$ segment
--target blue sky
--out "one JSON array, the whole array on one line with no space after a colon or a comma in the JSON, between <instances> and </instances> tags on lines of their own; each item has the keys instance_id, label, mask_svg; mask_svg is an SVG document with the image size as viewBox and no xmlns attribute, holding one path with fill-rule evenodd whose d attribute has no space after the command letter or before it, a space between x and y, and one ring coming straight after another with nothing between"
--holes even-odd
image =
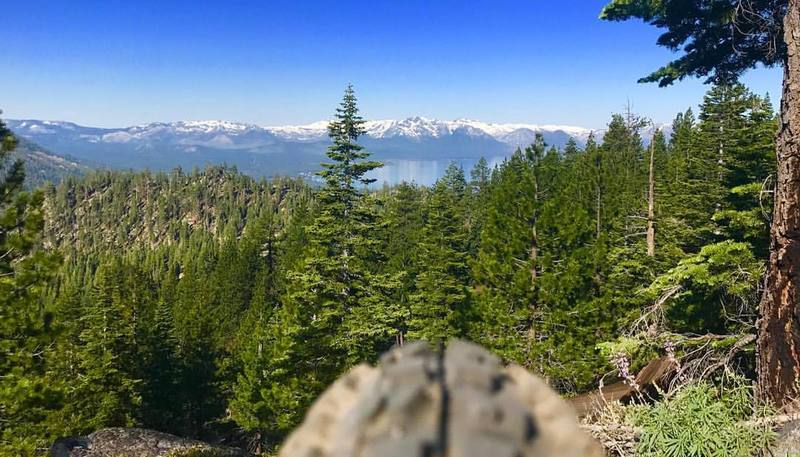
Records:
<instances>
[{"instance_id":1,"label":"blue sky","mask_svg":"<svg viewBox=\"0 0 800 457\"><path fill-rule=\"evenodd\" d=\"M676 112L697 104L706 88L699 80L685 81L667 89L635 83L637 79L667 61L672 54L654 44L659 31L640 22L608 23L596 19L604 1L587 0L467 1L434 0L372 1L96 1L29 0L4 3L0 42L0 105L5 117L69 120L87 125L122 126L155 121L221 119L269 125L306 123L330 117L347 82L354 83L364 116L372 119L397 118L418 115L443 119L470 118L486 121L570 124L598 128L630 101L636 111L659 122L671 120ZM781 76L779 68L750 71L743 80L757 93L769 92L778 102Z\"/></svg>"}]
</instances>

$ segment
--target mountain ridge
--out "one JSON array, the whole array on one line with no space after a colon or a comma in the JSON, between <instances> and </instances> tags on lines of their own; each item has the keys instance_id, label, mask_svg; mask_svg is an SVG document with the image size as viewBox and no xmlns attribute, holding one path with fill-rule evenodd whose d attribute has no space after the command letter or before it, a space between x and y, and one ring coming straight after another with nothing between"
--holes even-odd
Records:
<instances>
[{"instance_id":1,"label":"mountain ridge","mask_svg":"<svg viewBox=\"0 0 800 457\"><path fill-rule=\"evenodd\" d=\"M436 138L453 133L460 129L469 134L484 134L508 144L507 138L512 134L521 131L528 131L532 133L548 133L563 132L581 141L585 141L594 130L577 126L547 124L543 125L520 123L489 123L477 120L463 118L450 121L415 116L397 120L393 119L377 120L365 122L366 135L373 138L384 138L396 136L404 136L414 138L428 136ZM327 121L318 121L310 124L266 127L272 133L288 139L309 138L319 138L327 134Z\"/></svg>"},{"instance_id":2,"label":"mountain ridge","mask_svg":"<svg viewBox=\"0 0 800 457\"><path fill-rule=\"evenodd\" d=\"M322 120L308 124L269 126L221 120L212 120L157 122L141 124L125 127L98 127L86 126L68 121L21 119L8 121L12 129L23 135L39 135L56 133L56 129L72 131L81 131L83 135L97 136L96 140L124 142L128 137L116 134L123 132L135 137L149 136L166 131L173 133L196 134L224 133L229 134L241 134L251 132L269 133L285 140L310 141L322 140L327 137L328 120ZM389 119L365 121L366 136L379 139L400 136L418 138L426 136L438 138L461 130L468 134L477 135L484 134L503 142L514 132L526 131L543 134L561 132L584 142L591 133L599 131L579 126L549 124L507 123L491 123L464 118L451 121L415 116L401 119Z\"/></svg>"},{"instance_id":3,"label":"mountain ridge","mask_svg":"<svg viewBox=\"0 0 800 457\"><path fill-rule=\"evenodd\" d=\"M326 120L303 125L267 126L221 120L158 122L118 128L89 127L66 121L23 120L7 120L8 125L16 134L60 155L110 168L164 170L226 164L252 176L303 175L319 170L329 143ZM513 123L503 124L464 119L445 121L417 116L398 120L365 121L366 134L359 141L378 161L473 161L481 157L492 159L507 157L516 149L533 143L537 134L542 134L546 143L561 148L573 137L580 145L584 144L592 133L600 137L603 131L574 126Z\"/></svg>"}]
</instances>

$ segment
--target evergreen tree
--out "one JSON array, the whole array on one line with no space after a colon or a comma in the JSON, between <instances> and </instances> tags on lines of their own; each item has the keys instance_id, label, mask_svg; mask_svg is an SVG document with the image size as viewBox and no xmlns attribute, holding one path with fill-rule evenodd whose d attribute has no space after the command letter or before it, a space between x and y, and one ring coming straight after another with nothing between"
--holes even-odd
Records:
<instances>
[{"instance_id":1,"label":"evergreen tree","mask_svg":"<svg viewBox=\"0 0 800 457\"><path fill-rule=\"evenodd\" d=\"M240 331L241 337L247 336L247 341L239 346L237 354L240 371L233 387L229 405L233 418L237 424L255 435L255 442L258 448L270 448L278 444L283 435L296 421L296 400L288 389L299 388L299 383L284 360L279 360L278 357L285 356L287 349L281 340L282 322L276 313L277 303L266 302L252 307L250 317L252 324L244 326Z\"/></svg>"},{"instance_id":2,"label":"evergreen tree","mask_svg":"<svg viewBox=\"0 0 800 457\"><path fill-rule=\"evenodd\" d=\"M43 196L42 192L26 193L21 191L25 177L23 163L19 160L9 163L8 157L18 143L9 130L0 119L0 453L30 455L57 432L48 428L44 421L48 414L59 406L61 391L56 380L46 380L45 362L50 352L49 343L52 338L50 323L53 316L44 310L40 300L42 289L57 267L57 258L40 247L40 238L44 227Z\"/></svg>"},{"instance_id":3,"label":"evergreen tree","mask_svg":"<svg viewBox=\"0 0 800 457\"><path fill-rule=\"evenodd\" d=\"M725 184L726 192L720 211L715 214L715 220L720 227L726 238L749 243L756 258L766 258L768 254L770 216L768 209L772 207L772 195L770 185L775 174L775 133L778 127L777 120L768 97L764 98L747 93L745 97L746 105L743 122L744 126L738 139L741 146L732 151L726 165L727 179Z\"/></svg>"},{"instance_id":4,"label":"evergreen tree","mask_svg":"<svg viewBox=\"0 0 800 457\"><path fill-rule=\"evenodd\" d=\"M145 303L132 299L133 292L130 275L132 271L117 261L99 267L91 296L91 301L84 310L81 319L83 329L79 335L81 345L77 353L79 375L71 381L68 415L77 428L84 432L110 426L133 426L136 422L136 408L141 402L141 382L138 353L137 336L141 329L139 320Z\"/></svg>"},{"instance_id":5,"label":"evergreen tree","mask_svg":"<svg viewBox=\"0 0 800 457\"><path fill-rule=\"evenodd\" d=\"M235 349L238 372L229 401L229 408L236 423L254 434L254 442L259 451L269 448L279 443L283 433L295 419L276 407L281 404L280 399L275 397L283 392L275 383L280 379L284 380L291 375L289 369L283 372L284 378L278 378L279 372L276 368L280 363L273 357L280 354L281 346L277 335L281 330L279 316L281 294L285 292L281 274L294 268L304 242L304 227L307 221L306 203L302 201L291 216L286 216L287 220L281 220L279 212L270 210L257 220L243 243L256 247L260 254L261 260L256 280L255 290L246 316L239 327Z\"/></svg>"},{"instance_id":6,"label":"evergreen tree","mask_svg":"<svg viewBox=\"0 0 800 457\"><path fill-rule=\"evenodd\" d=\"M140 422L148 428L178 434L187 434L180 413L182 406L182 394L179 382L182 376L177 352L178 344L174 334L174 321L171 305L159 299L154 310L153 315L148 321L143 341L138 342L140 349L140 360L142 383L139 389L141 396L141 407L136 410Z\"/></svg>"},{"instance_id":7,"label":"evergreen tree","mask_svg":"<svg viewBox=\"0 0 800 457\"><path fill-rule=\"evenodd\" d=\"M485 211L491 178L492 173L485 158L481 157L470 172L470 175L466 221L468 230L468 243L470 256L474 256L479 248L480 236L486 215Z\"/></svg>"},{"instance_id":8,"label":"evergreen tree","mask_svg":"<svg viewBox=\"0 0 800 457\"><path fill-rule=\"evenodd\" d=\"M177 356L181 362L179 370L181 376L179 380L183 417L180 425L186 431L185 435L199 437L203 435L207 423L224 413L225 401L220 392L225 386L219 384L219 365L225 358L223 349L220 345L220 337L225 336L218 332L216 320L212 311L214 287L207 279L212 276L217 257L216 250L209 240L195 236L195 260L184 264L187 268L180 272L183 276L179 281L176 292L176 300L173 306L174 322L174 332L177 344Z\"/></svg>"},{"instance_id":9,"label":"evergreen tree","mask_svg":"<svg viewBox=\"0 0 800 457\"><path fill-rule=\"evenodd\" d=\"M537 212L537 240L536 275L534 284L536 307L528 337L530 367L548 378L553 385L564 391L581 390L590 385L603 362L594 349L597 342L614 330L613 320L608 319L608 304L596 299L598 270L603 263L597 261L595 250L600 246L600 252L605 252L604 236L597 237L594 209L595 197L591 180L586 179L593 165L594 158L574 149L561 160L551 150L535 169L539 181L544 186L543 199ZM589 144L589 153L598 154L595 145Z\"/></svg>"},{"instance_id":10,"label":"evergreen tree","mask_svg":"<svg viewBox=\"0 0 800 457\"><path fill-rule=\"evenodd\" d=\"M376 357L386 341L393 342L398 330L390 327L395 318L395 312L385 312L385 288L392 288L386 278L374 276L371 247L375 241L369 237L376 223L376 214L364 201L364 191L360 188L373 182L366 174L382 164L367 160L370 154L355 142L365 132L352 87L348 86L341 104L328 128L333 145L329 147L327 154L331 162L323 164L321 175L325 183L318 195L319 212L308 230L309 241L304 260L299 269L289 274L289 283L276 324L272 361L266 369L277 384L271 395L275 407L286 411L278 426L282 428L295 423L317 393L334 380L350 363ZM305 387L298 392L296 387L300 382Z\"/></svg>"},{"instance_id":11,"label":"evergreen tree","mask_svg":"<svg viewBox=\"0 0 800 457\"><path fill-rule=\"evenodd\" d=\"M443 177L434 185L426 206L426 221L422 233L422 239L418 248L420 261L420 271L416 277L415 292L411 297L411 312L408 323L410 338L432 341L446 341L461 334L469 300L467 290L469 283L467 228L465 218L466 181L461 168L451 162Z\"/></svg>"},{"instance_id":12,"label":"evergreen tree","mask_svg":"<svg viewBox=\"0 0 800 457\"><path fill-rule=\"evenodd\" d=\"M767 254L768 228L768 211L771 201L763 186L774 172L774 133L777 126L770 106L765 106L763 98L753 95L740 84L713 87L707 94L701 107L700 121L693 135L694 139L689 146L688 179L683 188L673 190L671 206L683 218L676 226L681 227L673 239L688 252L674 267L657 278L648 289L653 295L680 284L683 290L666 303L671 324L677 329L685 331L735 331L739 323L725 320L727 303L736 302L736 307L754 314L752 297L758 270ZM685 239L697 239L698 234L702 235L697 245L687 245Z\"/></svg>"},{"instance_id":13,"label":"evergreen tree","mask_svg":"<svg viewBox=\"0 0 800 457\"><path fill-rule=\"evenodd\" d=\"M477 258L472 266L475 283L475 308L469 331L470 337L494 350L506 358L530 366L531 343L536 337L533 332L540 310L537 306L537 292L541 261L540 216L546 197L551 190L557 155L549 154L545 157L546 147L542 137L537 135L537 142L523 152L518 150L494 175Z\"/></svg>"},{"instance_id":14,"label":"evergreen tree","mask_svg":"<svg viewBox=\"0 0 800 457\"><path fill-rule=\"evenodd\" d=\"M683 251L695 251L708 237L707 232L695 229L697 222L708 223L708 216L703 216L702 209L707 204L707 200L700 202L696 200L703 199L702 190L694 188L698 185L693 167L697 162L695 147L697 132L694 113L691 109L677 115L672 124L672 132L667 149L667 162L665 166L665 175L659 188L663 197L659 205L661 235L672 239L675 245Z\"/></svg>"},{"instance_id":15,"label":"evergreen tree","mask_svg":"<svg viewBox=\"0 0 800 457\"><path fill-rule=\"evenodd\" d=\"M378 251L385 253L384 267L379 270L380 273L393 276L397 282L394 294L387 299L396 315L397 334L395 340L395 344L402 345L408 332L408 320L412 297L417 292L416 281L422 269L420 245L423 239L424 215L424 200L428 195L427 189L421 188L413 184L401 183L387 195L382 218L384 229L384 240Z\"/></svg>"}]
</instances>

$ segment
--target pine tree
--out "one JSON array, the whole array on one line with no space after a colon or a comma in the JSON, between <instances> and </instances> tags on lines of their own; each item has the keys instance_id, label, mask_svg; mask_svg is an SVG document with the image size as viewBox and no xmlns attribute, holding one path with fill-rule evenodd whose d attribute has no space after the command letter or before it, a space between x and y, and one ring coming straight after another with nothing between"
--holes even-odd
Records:
<instances>
[{"instance_id":1,"label":"pine tree","mask_svg":"<svg viewBox=\"0 0 800 457\"><path fill-rule=\"evenodd\" d=\"M238 425L254 434L256 445L264 450L278 444L286 431L294 424L297 405L290 389L299 386L291 370L280 357L286 353L287 348L283 346L280 333L284 329L281 321L276 313L277 303L264 302L251 308L250 325L246 322L240 332L242 337L247 336L247 341L240 344L237 353L240 369L229 400L229 407L233 418Z\"/></svg>"},{"instance_id":2,"label":"pine tree","mask_svg":"<svg viewBox=\"0 0 800 457\"><path fill-rule=\"evenodd\" d=\"M236 423L253 434L253 440L259 452L270 448L279 443L286 429L294 423L295 417L279 407L287 400L279 396L283 393L291 394L283 390L284 385L275 385L280 382L290 382L291 371L278 368L283 365L275 358L281 354L282 346L279 338L282 324L280 318L281 296L284 292L283 273L294 268L300 249L304 244L304 228L307 222L306 202L299 202L293 213L282 220L279 206L269 210L258 219L243 241L247 249L255 249L259 252L260 260L254 291L248 311L239 328L234 352L238 372L229 400L229 408Z\"/></svg>"},{"instance_id":3,"label":"pine tree","mask_svg":"<svg viewBox=\"0 0 800 457\"><path fill-rule=\"evenodd\" d=\"M538 277L541 271L541 228L539 219L545 200L551 192L558 154L546 154L546 146L542 137L537 135L537 141L523 152L519 150L497 170L492 180L479 251L472 267L475 284L475 308L469 331L470 337L500 354L505 358L530 366L531 344L534 338L534 322L539 314L537 299Z\"/></svg>"},{"instance_id":4,"label":"pine tree","mask_svg":"<svg viewBox=\"0 0 800 457\"><path fill-rule=\"evenodd\" d=\"M703 196L692 188L696 183L689 168L695 159L694 145L697 131L694 112L690 109L677 115L672 124L672 133L667 146L666 161L664 165L664 174L661 185L656 189L662 196L658 208L660 215L660 233L662 237L669 238L674 245L682 251L691 251L702 245L703 241L707 236L700 231L694 229L696 222L704 219L699 212L703 206L698 204L694 200Z\"/></svg>"},{"instance_id":5,"label":"pine tree","mask_svg":"<svg viewBox=\"0 0 800 457\"><path fill-rule=\"evenodd\" d=\"M578 144L574 137L570 137L566 144L564 148L564 158L568 161L572 161L576 160L581 153L582 152L578 146Z\"/></svg>"},{"instance_id":6,"label":"pine tree","mask_svg":"<svg viewBox=\"0 0 800 457\"><path fill-rule=\"evenodd\" d=\"M156 304L153 315L148 321L143 341L139 341L142 382L140 389L141 397L141 405L137 410L137 418L148 428L178 434L186 434L180 411L183 405L179 382L181 378L180 362L177 356L178 343L174 334L174 325L171 305L161 300Z\"/></svg>"},{"instance_id":7,"label":"pine tree","mask_svg":"<svg viewBox=\"0 0 800 457\"><path fill-rule=\"evenodd\" d=\"M481 157L470 172L467 212L468 241L470 257L473 257L478 251L480 240L480 236L485 218L485 211L491 178L492 173L485 158Z\"/></svg>"},{"instance_id":8,"label":"pine tree","mask_svg":"<svg viewBox=\"0 0 800 457\"><path fill-rule=\"evenodd\" d=\"M601 200L602 214L601 229L608 229L616 231L623 231L627 235L641 231L640 220L629 219L631 209L635 208L643 212L642 199L645 194L647 179L647 169L644 158L645 152L639 131L646 125L644 120L628 112L625 116L618 114L614 114L603 137L600 153L602 162L601 174L603 193Z\"/></svg>"},{"instance_id":9,"label":"pine tree","mask_svg":"<svg viewBox=\"0 0 800 457\"><path fill-rule=\"evenodd\" d=\"M308 231L308 245L302 266L289 274L289 283L277 318L272 361L266 369L276 384L270 395L278 408L286 411L278 426L285 427L294 423L316 394L335 379L351 363L377 357L379 350L394 341L398 330L391 327L396 315L385 307L387 293L394 285L389 278L375 276L372 247L376 241L369 237L376 223L376 215L372 207L365 204L365 192L361 187L373 182L366 174L382 164L368 160L369 154L356 141L365 132L352 87L348 86L341 104L327 130L333 142L326 153L331 162L323 164L321 175L325 183L317 196L319 210ZM297 392L296 387L301 382L304 386L301 392Z\"/></svg>"},{"instance_id":10,"label":"pine tree","mask_svg":"<svg viewBox=\"0 0 800 457\"><path fill-rule=\"evenodd\" d=\"M396 315L397 334L395 340L395 344L402 345L408 333L408 321L411 299L416 292L416 280L422 268L420 246L423 238L424 216L424 200L427 196L427 189L421 188L414 184L401 183L387 195L382 216L382 224L385 228L382 245L376 249L385 254L385 261L379 273L392 276L397 282L394 294L386 300Z\"/></svg>"},{"instance_id":11,"label":"pine tree","mask_svg":"<svg viewBox=\"0 0 800 457\"><path fill-rule=\"evenodd\" d=\"M410 338L437 342L460 336L466 316L469 299L467 291L470 277L467 262L468 247L467 242L468 232L465 219L466 214L466 183L463 170L452 162L443 176L434 186L426 206L426 220L422 233L422 239L419 246L420 270L416 278L415 293L411 297L411 312L408 323Z\"/></svg>"},{"instance_id":12,"label":"pine tree","mask_svg":"<svg viewBox=\"0 0 800 457\"><path fill-rule=\"evenodd\" d=\"M57 380L46 380L45 365L46 359L50 354L49 343L52 339L51 324L52 315L43 310L39 297L47 280L52 276L58 265L58 258L42 249L39 243L44 226L43 197L42 192L26 193L21 191L25 176L23 163L18 160L8 164L8 156L16 146L16 139L0 119L0 453L19 455L33 454L35 448L45 444L55 432L43 423L46 416L60 405L61 390Z\"/></svg>"},{"instance_id":13,"label":"pine tree","mask_svg":"<svg viewBox=\"0 0 800 457\"><path fill-rule=\"evenodd\" d=\"M127 279L130 270L118 261L99 267L91 296L91 301L85 309L81 318L83 329L79 337L81 345L77 354L79 374L70 387L69 412L68 416L84 432L110 426L133 426L136 422L136 408L141 402L139 370L136 336L140 328L137 322L144 304L130 300L132 290Z\"/></svg>"},{"instance_id":14,"label":"pine tree","mask_svg":"<svg viewBox=\"0 0 800 457\"><path fill-rule=\"evenodd\" d=\"M548 168L554 170L552 181L538 217L540 255L538 259L538 274L536 280L536 308L529 337L529 367L548 378L553 385L562 390L577 390L590 384L602 361L595 353L594 345L610 332L606 305L595 300L598 263L594 250L597 242L595 221L593 183L586 177L593 164L593 158L576 149L560 163L548 163Z\"/></svg>"},{"instance_id":15,"label":"pine tree","mask_svg":"<svg viewBox=\"0 0 800 457\"><path fill-rule=\"evenodd\" d=\"M749 243L752 247L756 258L765 258L768 254L770 214L768 210L772 205L771 181L775 173L775 134L778 124L768 97L764 98L754 95L746 96L747 110L744 114L744 127L739 138L741 147L733 151L728 160L727 167L726 194L722 201L721 208L714 216L714 220L720 227L726 238Z\"/></svg>"},{"instance_id":16,"label":"pine tree","mask_svg":"<svg viewBox=\"0 0 800 457\"><path fill-rule=\"evenodd\" d=\"M694 142L690 148L694 160L689 162L689 185L673 196L678 200L672 206L682 209L679 213L692 215L700 212L704 217L683 219L684 232L707 234L703 245L694 248L671 270L655 280L649 290L655 293L664 288L675 286L677 276L684 275L679 282L684 291L667 303L672 324L677 328L686 331L737 331L737 323L725 321L726 303L735 302L739 309L753 311L754 305L751 300L761 264L757 259L766 257L768 236L768 210L772 200L764 189L765 184L774 171L774 135L777 125L770 106L764 106L764 99L753 95L740 84L713 87L705 97ZM702 197L691 194L698 189L708 190Z\"/></svg>"},{"instance_id":17,"label":"pine tree","mask_svg":"<svg viewBox=\"0 0 800 457\"><path fill-rule=\"evenodd\" d=\"M599 241L604 234L603 227L603 202L606 191L606 180L604 176L604 155L598 146L592 132L587 140L586 146L584 150L584 155L586 163L586 169L585 174L591 183L592 206L592 210L595 232L595 236Z\"/></svg>"},{"instance_id":18,"label":"pine tree","mask_svg":"<svg viewBox=\"0 0 800 457\"><path fill-rule=\"evenodd\" d=\"M209 309L213 303L214 285L207 280L213 273L218 253L209 240L195 233L190 239L197 243L192 249L195 261L183 263L187 268L179 273L183 275L178 284L173 307L174 325L174 333L177 343L177 356L181 362L178 370L181 376L179 382L183 416L181 422L181 426L188 436L200 436L205 430L205 424L218 417L224 412L225 400L221 395L218 374L219 363L224 357L220 342L221 335L217 330L215 317Z\"/></svg>"}]
</instances>

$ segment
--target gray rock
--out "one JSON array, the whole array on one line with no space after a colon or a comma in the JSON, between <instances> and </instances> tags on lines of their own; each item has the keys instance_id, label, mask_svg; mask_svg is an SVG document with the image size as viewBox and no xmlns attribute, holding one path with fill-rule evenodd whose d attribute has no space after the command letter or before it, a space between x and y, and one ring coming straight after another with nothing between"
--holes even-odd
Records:
<instances>
[{"instance_id":1,"label":"gray rock","mask_svg":"<svg viewBox=\"0 0 800 457\"><path fill-rule=\"evenodd\" d=\"M247 454L237 449L212 445L199 441L183 438L168 434L150 430L134 428L110 428L98 430L87 437L75 437L63 438L56 441L51 448L51 457L243 457Z\"/></svg>"},{"instance_id":2,"label":"gray rock","mask_svg":"<svg viewBox=\"0 0 800 457\"><path fill-rule=\"evenodd\" d=\"M782 426L778 433L775 445L771 451L771 455L775 457L794 457L800 455L800 421L791 421Z\"/></svg>"}]
</instances>

